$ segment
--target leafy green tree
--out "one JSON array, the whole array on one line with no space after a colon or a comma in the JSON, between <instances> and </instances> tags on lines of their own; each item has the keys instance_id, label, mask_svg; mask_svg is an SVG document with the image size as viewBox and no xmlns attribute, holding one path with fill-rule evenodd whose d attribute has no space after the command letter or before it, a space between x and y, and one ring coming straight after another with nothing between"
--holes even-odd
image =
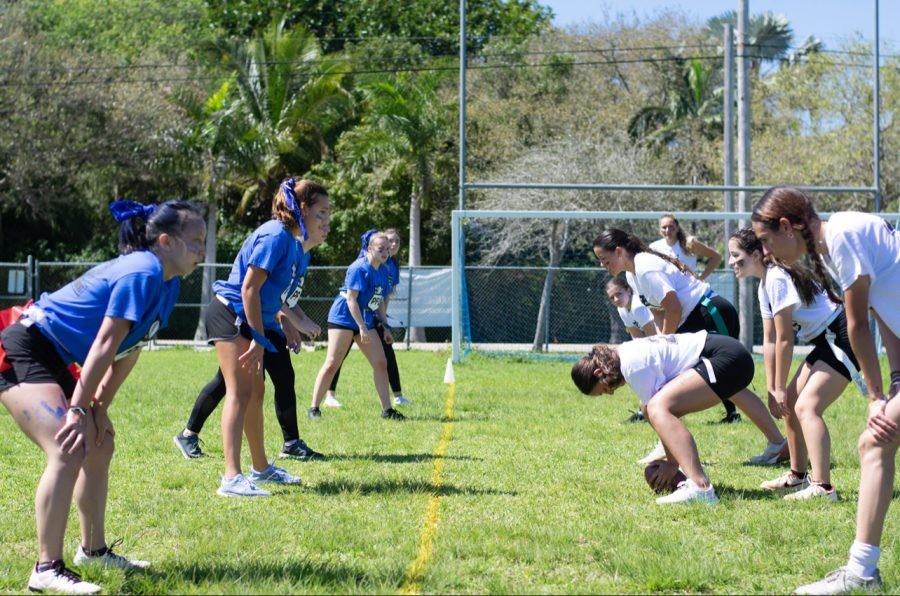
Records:
<instances>
[{"instance_id":1,"label":"leafy green tree","mask_svg":"<svg viewBox=\"0 0 900 596\"><path fill-rule=\"evenodd\" d=\"M435 172L441 161L452 160L452 144L454 124L452 104L442 98L442 85L448 78L446 72L437 70L418 74L401 73L386 77L371 78L360 85L359 90L362 95L362 116L358 125L345 133L338 144L339 159L349 177L366 179L370 195L376 196L386 189L397 189L406 185L409 190L409 265L413 267L421 265L421 214L423 207L428 206L433 195ZM414 332L412 340L419 341Z\"/></svg>"},{"instance_id":2,"label":"leafy green tree","mask_svg":"<svg viewBox=\"0 0 900 596\"><path fill-rule=\"evenodd\" d=\"M235 99L233 108L225 118L231 131L240 131L236 142L230 144L230 161L238 167L230 175L229 182L242 190L242 198L237 210L241 213L251 211L256 222L267 218L272 196L280 181L288 175L301 175L331 153L332 146L350 114L350 98L342 84L347 67L342 61L323 56L315 38L301 27L287 29L283 20L273 24L261 35L247 42L219 41L210 47L211 51L232 74Z\"/></svg>"}]
</instances>

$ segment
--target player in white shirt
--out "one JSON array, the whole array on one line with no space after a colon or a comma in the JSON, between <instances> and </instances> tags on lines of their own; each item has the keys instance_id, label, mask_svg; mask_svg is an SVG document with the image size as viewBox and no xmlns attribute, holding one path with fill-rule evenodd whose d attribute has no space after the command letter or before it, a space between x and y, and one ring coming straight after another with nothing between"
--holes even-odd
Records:
<instances>
[{"instance_id":1,"label":"player in white shirt","mask_svg":"<svg viewBox=\"0 0 900 596\"><path fill-rule=\"evenodd\" d=\"M658 333L652 314L649 309L642 303L622 276L613 276L606 285L607 295L612 303L616 306L618 314L626 330L632 338L637 338L651 336Z\"/></svg>"},{"instance_id":2,"label":"player in white shirt","mask_svg":"<svg viewBox=\"0 0 900 596\"><path fill-rule=\"evenodd\" d=\"M679 261L651 250L636 236L619 229L606 229L594 240L592 248L600 264L614 276L624 272L629 283L637 292L644 303L652 307L662 307L665 313L661 334L685 333L705 330L709 332L738 338L739 330L738 315L733 305L710 289L708 284L699 280ZM751 458L748 462L756 464L773 464L788 456L787 442L764 404L748 389L746 403L750 405L743 409L769 442L764 452Z\"/></svg>"},{"instance_id":3,"label":"player in white shirt","mask_svg":"<svg viewBox=\"0 0 900 596\"><path fill-rule=\"evenodd\" d=\"M859 369L847 335L847 324L842 306L833 302L810 271L798 264L786 269L764 253L762 244L751 229L744 229L733 234L728 243L729 263L738 279L759 278L758 296L764 331L763 349L770 409L774 417L784 419L790 449L791 469L776 479L762 483L762 489L789 492L784 498L790 500L822 498L837 502L838 496L830 481L830 435L823 417L824 412L842 393ZM788 384L788 376L792 361L795 329L800 340L815 346ZM812 473L807 475L807 468L811 463Z\"/></svg>"},{"instance_id":4,"label":"player in white shirt","mask_svg":"<svg viewBox=\"0 0 900 596\"><path fill-rule=\"evenodd\" d=\"M722 261L722 256L713 248L693 236L687 236L673 214L667 214L659 219L659 227L662 238L651 243L648 247L660 253L674 257L686 265L691 271L696 273L701 281L707 279ZM698 272L698 256L707 260L703 272Z\"/></svg>"},{"instance_id":5,"label":"player in white shirt","mask_svg":"<svg viewBox=\"0 0 900 596\"><path fill-rule=\"evenodd\" d=\"M695 441L681 419L685 415L713 407L721 401L731 398L742 410L755 396L745 390L754 376L753 358L735 338L702 332L662 335L633 340L617 346L596 344L587 356L581 358L573 366L571 373L574 384L586 395L611 394L627 383L640 400L641 408L666 448L668 464L661 464L650 485L658 490L670 484L680 466L686 477L672 494L656 499L661 504L699 501L714 504L718 502L715 491L701 465Z\"/></svg>"},{"instance_id":6,"label":"player in white shirt","mask_svg":"<svg viewBox=\"0 0 900 596\"><path fill-rule=\"evenodd\" d=\"M869 399L867 425L858 442L861 471L855 541L851 547L847 565L831 573L822 580L799 588L795 593L810 594L833 594L880 589L881 581L877 567L885 518L892 498L896 455L900 442L900 400L894 399L900 387L900 234L889 224L876 215L851 212L834 213L827 223L820 219L809 197L797 188L773 187L767 191L754 207L751 219L754 231L768 252L789 265L808 256L822 285L828 288L827 266L843 293L850 343L863 371ZM891 384L885 395L878 357L869 326L870 308L876 319L891 369Z\"/></svg>"}]
</instances>

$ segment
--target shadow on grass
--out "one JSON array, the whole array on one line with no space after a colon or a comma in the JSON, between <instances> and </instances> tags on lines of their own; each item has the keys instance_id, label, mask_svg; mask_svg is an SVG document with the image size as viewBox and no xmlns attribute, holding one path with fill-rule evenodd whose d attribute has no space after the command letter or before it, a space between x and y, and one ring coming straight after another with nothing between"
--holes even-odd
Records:
<instances>
[{"instance_id":1,"label":"shadow on grass","mask_svg":"<svg viewBox=\"0 0 900 596\"><path fill-rule=\"evenodd\" d=\"M732 500L778 500L783 497L783 493L768 491L761 489L739 489L728 485L716 484L715 487L716 493L721 499Z\"/></svg>"},{"instance_id":2,"label":"shadow on grass","mask_svg":"<svg viewBox=\"0 0 900 596\"><path fill-rule=\"evenodd\" d=\"M360 454L328 455L326 461L355 460L364 460L381 463L420 463L438 459L436 455L425 453L417 454ZM462 456L444 455L439 459L463 461L482 461L482 459L469 456Z\"/></svg>"},{"instance_id":3,"label":"shadow on grass","mask_svg":"<svg viewBox=\"0 0 900 596\"><path fill-rule=\"evenodd\" d=\"M164 573L153 573L162 585L173 579L196 585L211 584L234 584L249 586L259 583L280 582L295 584L301 581L330 586L355 586L364 585L371 582L372 578L363 571L349 566L336 564L316 564L301 560L284 559L276 561L239 561L233 562L221 561L205 563L185 564L176 563L168 567Z\"/></svg>"},{"instance_id":4,"label":"shadow on grass","mask_svg":"<svg viewBox=\"0 0 900 596\"><path fill-rule=\"evenodd\" d=\"M402 492L406 493L435 494L439 496L483 496L487 495L500 496L517 496L517 491L506 491L491 489L483 489L460 487L445 484L436 490L431 482L414 480L396 480L369 482L363 482L347 479L342 480L338 479L321 482L313 486L308 487L308 492L323 495L332 495L346 493L358 493L362 495L377 494L388 494Z\"/></svg>"}]
</instances>

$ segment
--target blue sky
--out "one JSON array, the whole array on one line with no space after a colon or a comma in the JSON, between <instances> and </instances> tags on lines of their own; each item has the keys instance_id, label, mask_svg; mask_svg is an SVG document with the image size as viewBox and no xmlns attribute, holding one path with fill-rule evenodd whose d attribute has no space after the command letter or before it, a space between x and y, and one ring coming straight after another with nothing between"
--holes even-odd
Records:
<instances>
[{"instance_id":1,"label":"blue sky","mask_svg":"<svg viewBox=\"0 0 900 596\"><path fill-rule=\"evenodd\" d=\"M809 35L814 35L823 41L827 47L835 47L841 39L852 37L857 31L870 40L874 34L874 0L749 0L749 9L751 14L769 10L787 16L794 29L795 43L799 43ZM627 16L650 17L666 8L676 8L700 22L728 10L737 10L739 4L737 0L538 0L541 5L550 7L556 15L553 23L560 27L575 26L591 21L603 21L604 9L612 16L620 13ZM883 51L887 46L892 54L900 51L900 0L880 0L879 7L881 44Z\"/></svg>"}]
</instances>

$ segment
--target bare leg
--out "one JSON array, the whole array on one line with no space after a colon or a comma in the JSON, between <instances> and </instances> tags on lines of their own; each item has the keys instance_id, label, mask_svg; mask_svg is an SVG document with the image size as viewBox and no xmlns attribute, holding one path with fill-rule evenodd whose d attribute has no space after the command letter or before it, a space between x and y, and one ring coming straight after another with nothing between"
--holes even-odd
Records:
<instances>
[{"instance_id":1,"label":"bare leg","mask_svg":"<svg viewBox=\"0 0 900 596\"><path fill-rule=\"evenodd\" d=\"M72 455L61 453L54 436L61 427L67 403L61 388L55 384L35 384L23 383L0 394L0 400L9 411L23 432L44 451L48 461L38 484L35 501L39 561L46 562L63 558L63 543L68 515L77 478L85 457L84 449Z\"/></svg>"},{"instance_id":2,"label":"bare leg","mask_svg":"<svg viewBox=\"0 0 900 596\"><path fill-rule=\"evenodd\" d=\"M821 483L830 484L830 434L823 418L824 411L839 398L849 381L823 362L817 362L811 369L808 364L804 364L799 375L800 394L795 407L796 416L803 430L802 434L804 438L812 469L812 480ZM799 471L804 470L793 468Z\"/></svg>"},{"instance_id":3,"label":"bare leg","mask_svg":"<svg viewBox=\"0 0 900 596\"><path fill-rule=\"evenodd\" d=\"M647 406L648 419L662 441L666 449L681 467L687 477L694 481L702 490L710 486L709 480L702 468L694 439L680 418L687 414L704 410L715 406L722 402L699 374L692 369L683 373L665 385L653 398Z\"/></svg>"},{"instance_id":4,"label":"bare leg","mask_svg":"<svg viewBox=\"0 0 900 596\"><path fill-rule=\"evenodd\" d=\"M102 445L97 446L95 441L96 429L92 421L87 420L87 438L89 442L89 450L77 479L74 494L79 512L81 531L81 545L91 550L97 550L107 545L105 537L105 514L108 494L109 478L109 470L115 447L114 437L108 434L104 438Z\"/></svg>"},{"instance_id":5,"label":"bare leg","mask_svg":"<svg viewBox=\"0 0 900 596\"><path fill-rule=\"evenodd\" d=\"M731 401L742 411L746 414L765 436L770 443L781 443L784 439L778 427L767 408L757 396L750 389L746 388L740 392L731 397Z\"/></svg>"},{"instance_id":6,"label":"bare leg","mask_svg":"<svg viewBox=\"0 0 900 596\"><path fill-rule=\"evenodd\" d=\"M867 428L862 434L859 440L861 467L860 472L861 476L858 503L856 537L857 541L876 546L880 544L885 518L891 502L895 472L895 459L900 440L898 437L888 445L877 443ZM900 423L900 400L893 399L887 404L886 413L893 421Z\"/></svg>"},{"instance_id":7,"label":"bare leg","mask_svg":"<svg viewBox=\"0 0 900 596\"><path fill-rule=\"evenodd\" d=\"M253 374L261 376L261 371L250 372L240 366L238 357L249 349L250 341L242 337L229 341L217 341L215 345L219 364L226 382L226 395L221 420L225 466L225 478L232 478L241 473L241 446L245 417L253 394L252 379Z\"/></svg>"},{"instance_id":8,"label":"bare leg","mask_svg":"<svg viewBox=\"0 0 900 596\"><path fill-rule=\"evenodd\" d=\"M251 392L244 418L244 433L246 437L251 457L252 468L260 472L266 469L269 464L265 453L264 434L264 417L263 413L264 393L264 378L261 372L251 376Z\"/></svg>"},{"instance_id":9,"label":"bare leg","mask_svg":"<svg viewBox=\"0 0 900 596\"><path fill-rule=\"evenodd\" d=\"M373 373L374 383L382 406L382 410L386 410L390 408L389 380L387 370L387 363L382 346L380 341L371 341L367 344L357 343L360 349L367 358L373 369Z\"/></svg>"},{"instance_id":10,"label":"bare leg","mask_svg":"<svg viewBox=\"0 0 900 596\"><path fill-rule=\"evenodd\" d=\"M808 467L808 453L801 425L795 411L798 394L798 384L805 384L808 374L808 365L804 364L797 371L788 386L786 394L789 413L783 417L786 437L788 442L791 469L800 472L805 472Z\"/></svg>"},{"instance_id":11,"label":"bare leg","mask_svg":"<svg viewBox=\"0 0 900 596\"><path fill-rule=\"evenodd\" d=\"M315 408L319 407L332 380L352 344L354 335L353 331L345 329L328 329L328 349L325 361L316 378L314 386L311 406Z\"/></svg>"}]
</instances>

